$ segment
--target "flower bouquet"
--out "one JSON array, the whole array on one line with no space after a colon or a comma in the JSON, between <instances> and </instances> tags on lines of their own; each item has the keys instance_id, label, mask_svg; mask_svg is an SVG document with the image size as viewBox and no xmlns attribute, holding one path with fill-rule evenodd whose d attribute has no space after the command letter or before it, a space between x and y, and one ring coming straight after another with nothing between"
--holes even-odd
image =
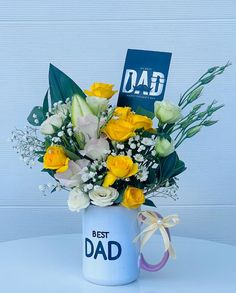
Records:
<instances>
[{"instance_id":1,"label":"flower bouquet","mask_svg":"<svg viewBox=\"0 0 236 293\"><path fill-rule=\"evenodd\" d=\"M155 207L159 197L168 197L177 200L177 176L186 170L185 164L178 156L177 149L184 142L198 133L204 128L214 124L218 121L212 119L213 114L223 106L214 101L206 107L204 103L195 103L200 97L206 84L210 83L216 76L222 73L229 64L224 66L211 68L196 81L180 98L178 105L165 101L156 101L154 105L154 113L138 107L135 113L130 107L115 107L110 104L110 100L116 93L111 84L95 83L87 90L82 91L80 87L66 75L54 66L50 64L49 77L49 88L43 101L43 105L34 107L28 118L29 124L24 131L17 129L12 132L13 147L30 167L34 165L37 160L43 164L42 172L47 172L56 182L52 184L41 185L40 189L45 193L63 189L69 191L68 206L71 211L83 211L83 270L85 278L95 283L112 285L127 283L137 279L140 267L150 271L159 270L174 253L170 239L169 228L178 223L178 215L172 215L164 218L153 210L145 211L140 210L141 205ZM158 228L164 238L165 253L160 263L156 265L151 265L146 262L142 254L139 262L140 250ZM140 227L138 221L147 226L140 234Z\"/></svg>"}]
</instances>

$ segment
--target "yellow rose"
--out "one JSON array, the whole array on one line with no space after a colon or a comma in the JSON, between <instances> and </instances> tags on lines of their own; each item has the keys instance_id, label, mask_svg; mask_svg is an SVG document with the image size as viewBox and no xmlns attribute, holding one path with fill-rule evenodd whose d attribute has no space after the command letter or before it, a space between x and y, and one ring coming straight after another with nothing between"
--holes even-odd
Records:
<instances>
[{"instance_id":1,"label":"yellow rose","mask_svg":"<svg viewBox=\"0 0 236 293\"><path fill-rule=\"evenodd\" d=\"M126 178L135 175L138 171L138 164L133 162L131 158L128 156L120 156L122 155L117 156L113 156L109 155L106 162L107 168L109 170L106 175L103 183L103 187L108 187L110 186L118 179Z\"/></svg>"},{"instance_id":2,"label":"yellow rose","mask_svg":"<svg viewBox=\"0 0 236 293\"><path fill-rule=\"evenodd\" d=\"M93 83L89 90L84 90L87 96L94 96L96 97L109 99L118 91L113 91L113 89L114 85L110 84L102 83L94 82L96 83Z\"/></svg>"},{"instance_id":3,"label":"yellow rose","mask_svg":"<svg viewBox=\"0 0 236 293\"><path fill-rule=\"evenodd\" d=\"M127 208L137 208L145 202L145 197L143 191L143 190L134 187L128 186L125 191L124 193L123 202L122 200L122 205Z\"/></svg>"},{"instance_id":4,"label":"yellow rose","mask_svg":"<svg viewBox=\"0 0 236 293\"><path fill-rule=\"evenodd\" d=\"M66 155L62 146L55 145L47 148L46 152L43 159L44 167L46 169L50 169L55 170L58 172L65 172L68 168L69 159Z\"/></svg>"},{"instance_id":5,"label":"yellow rose","mask_svg":"<svg viewBox=\"0 0 236 293\"><path fill-rule=\"evenodd\" d=\"M128 116L129 115L131 114L131 108L129 107L116 107L114 111L113 115L123 119L126 119Z\"/></svg>"},{"instance_id":6,"label":"yellow rose","mask_svg":"<svg viewBox=\"0 0 236 293\"><path fill-rule=\"evenodd\" d=\"M133 125L129 122L125 120L121 119L111 119L106 125L103 130L103 132L107 135L109 139L120 142L123 142L127 140L131 137L135 135L135 129Z\"/></svg>"},{"instance_id":7,"label":"yellow rose","mask_svg":"<svg viewBox=\"0 0 236 293\"><path fill-rule=\"evenodd\" d=\"M139 129L144 128L144 130L147 130L152 128L153 124L152 120L146 116L137 114L130 114L127 118L127 119L130 123L134 125L135 129Z\"/></svg>"}]
</instances>

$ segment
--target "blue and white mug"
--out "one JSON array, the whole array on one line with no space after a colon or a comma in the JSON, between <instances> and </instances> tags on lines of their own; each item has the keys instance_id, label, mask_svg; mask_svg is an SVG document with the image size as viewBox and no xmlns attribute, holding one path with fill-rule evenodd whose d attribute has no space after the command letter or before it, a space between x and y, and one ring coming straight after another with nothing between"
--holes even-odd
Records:
<instances>
[{"instance_id":1,"label":"blue and white mug","mask_svg":"<svg viewBox=\"0 0 236 293\"><path fill-rule=\"evenodd\" d=\"M169 257L168 250L164 255L162 261L157 265L149 265L145 260L142 254L140 254L140 243L133 241L140 232L140 226L137 219L139 209L128 209L121 206L98 207L98 206L91 205L83 211L83 274L86 279L91 282L102 285L123 285L134 281L139 277L140 268L149 271L156 271L162 268L166 263Z\"/></svg>"}]
</instances>

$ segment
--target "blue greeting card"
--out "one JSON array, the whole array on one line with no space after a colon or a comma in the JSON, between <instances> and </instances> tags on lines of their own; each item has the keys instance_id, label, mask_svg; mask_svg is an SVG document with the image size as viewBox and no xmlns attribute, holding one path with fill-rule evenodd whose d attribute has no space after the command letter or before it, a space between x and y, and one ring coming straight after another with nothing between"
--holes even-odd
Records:
<instances>
[{"instance_id":1,"label":"blue greeting card","mask_svg":"<svg viewBox=\"0 0 236 293\"><path fill-rule=\"evenodd\" d=\"M149 51L129 49L127 52L124 68L117 105L120 106L129 106L135 111L139 106L147 110L152 111L154 110L154 102L163 100L166 86L167 80L171 57L172 53L163 52Z\"/></svg>"}]
</instances>

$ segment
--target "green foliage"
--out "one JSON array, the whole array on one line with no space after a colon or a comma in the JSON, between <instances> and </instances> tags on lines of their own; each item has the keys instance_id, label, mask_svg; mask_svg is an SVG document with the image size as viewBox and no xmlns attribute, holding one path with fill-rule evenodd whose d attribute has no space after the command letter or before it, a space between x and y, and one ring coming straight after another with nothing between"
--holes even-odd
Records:
<instances>
[{"instance_id":1,"label":"green foliage","mask_svg":"<svg viewBox=\"0 0 236 293\"><path fill-rule=\"evenodd\" d=\"M173 169L171 174L171 178L174 177L178 176L180 174L186 170L186 168L185 163L177 158L176 164L175 165Z\"/></svg>"},{"instance_id":2,"label":"green foliage","mask_svg":"<svg viewBox=\"0 0 236 293\"><path fill-rule=\"evenodd\" d=\"M73 95L77 94L84 98L86 97L86 96L79 86L69 77L64 73L56 67L54 65L50 64L49 73L49 79L50 91L51 101L52 105L57 102L60 101L66 102L65 101L68 97L72 97Z\"/></svg>"},{"instance_id":3,"label":"green foliage","mask_svg":"<svg viewBox=\"0 0 236 293\"><path fill-rule=\"evenodd\" d=\"M206 103L201 103L194 105L187 115L186 115L174 124L165 126L164 128L164 132L168 132L170 135L177 131L174 141L176 141L175 148L179 147L184 141L186 139L190 138L199 133L202 128L211 126L218 122L214 120L209 119L213 114L225 105L216 105L218 101L212 100L214 101L203 110L201 109ZM227 67L232 64L228 62L225 66L216 66L209 69L188 89L185 92L181 97L178 104L181 109L183 110L190 105L200 97L204 88L204 86L214 80L216 76L222 74Z\"/></svg>"},{"instance_id":4,"label":"green foliage","mask_svg":"<svg viewBox=\"0 0 236 293\"><path fill-rule=\"evenodd\" d=\"M75 94L79 94L83 98L87 97L86 96L79 86L69 77L64 73L56 67L50 63L49 72L49 80L50 98L48 89L43 100L43 105L34 107L27 119L30 124L34 126L41 126L42 122L46 120L47 116L46 115L49 111L51 106L55 103L60 101L65 102L67 98L71 98ZM35 122L34 113L37 117L38 123ZM48 103L50 99L50 104Z\"/></svg>"},{"instance_id":5,"label":"green foliage","mask_svg":"<svg viewBox=\"0 0 236 293\"><path fill-rule=\"evenodd\" d=\"M155 117L154 113L149 111L145 109L140 106L138 106L135 112L136 112L136 114L147 116L148 118L153 119Z\"/></svg>"},{"instance_id":6,"label":"green foliage","mask_svg":"<svg viewBox=\"0 0 236 293\"><path fill-rule=\"evenodd\" d=\"M119 195L118 198L113 202L116 204L120 204L123 200L123 199L125 188L123 188L119 191Z\"/></svg>"},{"instance_id":7,"label":"green foliage","mask_svg":"<svg viewBox=\"0 0 236 293\"><path fill-rule=\"evenodd\" d=\"M48 113L49 109L49 104L48 89L47 91L44 98L43 103L43 111L45 118L47 113Z\"/></svg>"},{"instance_id":8,"label":"green foliage","mask_svg":"<svg viewBox=\"0 0 236 293\"><path fill-rule=\"evenodd\" d=\"M42 169L41 172L45 172L49 174L50 176L54 178L55 172L54 170L48 169Z\"/></svg>"},{"instance_id":9,"label":"green foliage","mask_svg":"<svg viewBox=\"0 0 236 293\"><path fill-rule=\"evenodd\" d=\"M43 163L43 158L45 157L42 156L38 158L38 162Z\"/></svg>"},{"instance_id":10,"label":"green foliage","mask_svg":"<svg viewBox=\"0 0 236 293\"><path fill-rule=\"evenodd\" d=\"M177 154L175 151L168 156L160 160L161 176L161 181L165 181L166 179L170 178L176 165L177 159L178 159Z\"/></svg>"},{"instance_id":11,"label":"green foliage","mask_svg":"<svg viewBox=\"0 0 236 293\"><path fill-rule=\"evenodd\" d=\"M162 186L163 183L172 178L180 174L186 170L186 168L184 162L180 160L176 152L174 152L169 155L169 156L160 159L159 165L157 169L155 174L158 184L158 185Z\"/></svg>"},{"instance_id":12,"label":"green foliage","mask_svg":"<svg viewBox=\"0 0 236 293\"><path fill-rule=\"evenodd\" d=\"M202 91L205 85L209 83L218 75L222 74L227 67L231 65L231 64L229 61L226 65L219 67L221 66L216 66L209 69L188 89L185 92L181 97L179 101L179 106L183 109L189 104L196 100L196 99L200 97Z\"/></svg>"},{"instance_id":13,"label":"green foliage","mask_svg":"<svg viewBox=\"0 0 236 293\"><path fill-rule=\"evenodd\" d=\"M203 86L201 86L195 89L191 92L190 93L187 98L187 102L190 103L194 102L201 94L203 89Z\"/></svg>"},{"instance_id":14,"label":"green foliage","mask_svg":"<svg viewBox=\"0 0 236 293\"><path fill-rule=\"evenodd\" d=\"M64 148L64 150L66 154L71 160L75 161L81 158L80 156L69 150Z\"/></svg>"},{"instance_id":15,"label":"green foliage","mask_svg":"<svg viewBox=\"0 0 236 293\"><path fill-rule=\"evenodd\" d=\"M40 126L46 118L44 114L43 107L39 106L35 106L30 113L27 119L30 124L34 126Z\"/></svg>"},{"instance_id":16,"label":"green foliage","mask_svg":"<svg viewBox=\"0 0 236 293\"><path fill-rule=\"evenodd\" d=\"M156 206L153 201L149 199L145 199L145 202L143 204L148 206L155 207L156 207Z\"/></svg>"}]
</instances>

